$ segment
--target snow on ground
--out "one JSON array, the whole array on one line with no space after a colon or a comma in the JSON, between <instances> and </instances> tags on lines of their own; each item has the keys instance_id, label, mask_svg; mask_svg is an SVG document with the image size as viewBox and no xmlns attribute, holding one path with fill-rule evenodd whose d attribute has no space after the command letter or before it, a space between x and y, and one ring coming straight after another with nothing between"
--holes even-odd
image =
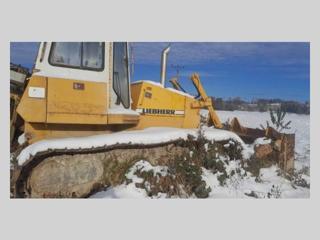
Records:
<instances>
[{"instance_id":1,"label":"snow on ground","mask_svg":"<svg viewBox=\"0 0 320 240\"><path fill-rule=\"evenodd\" d=\"M148 196L146 190L141 188L136 187L135 183L142 183L143 179L139 177L134 174L137 170L144 171L148 171L152 170L154 175L159 174L164 177L168 172L168 168L165 166L152 166L148 161L141 160L132 166L126 174L127 179L132 181L131 183L127 184L124 183L120 185L115 187L111 187L104 191L99 192L91 196L91 198L147 198ZM155 198L165 198L166 194L159 193Z\"/></svg>"},{"instance_id":2,"label":"snow on ground","mask_svg":"<svg viewBox=\"0 0 320 240\"><path fill-rule=\"evenodd\" d=\"M300 170L304 166L310 167L310 115L299 114L287 113L285 120L288 121L292 121L290 125L291 129L285 132L296 134L295 143L296 155L295 168ZM270 123L270 117L269 112L258 112L236 111L216 111L222 122L230 120L234 117L237 117L242 125L253 128L260 128L260 124L266 127L266 123L267 119ZM205 114L205 111L201 112Z\"/></svg>"},{"instance_id":3,"label":"snow on ground","mask_svg":"<svg viewBox=\"0 0 320 240\"><path fill-rule=\"evenodd\" d=\"M59 139L53 139L43 140L30 145L21 152L17 158L20 166L32 156L39 152L45 151L49 149L84 149L94 147L98 147L109 146L117 144L140 144L147 145L176 140L181 139L187 139L188 135L191 135L197 137L198 133L198 129L184 129L174 128L154 127L141 130L119 132L111 134L104 134L86 137L69 138ZM243 145L244 149L243 153L245 157L249 156L250 151L239 137L234 133L224 130L204 127L205 137L209 140L221 141L231 139L238 142Z\"/></svg>"},{"instance_id":4,"label":"snow on ground","mask_svg":"<svg viewBox=\"0 0 320 240\"><path fill-rule=\"evenodd\" d=\"M239 168L239 161L231 161L227 169L228 175L232 170L236 171L237 167L240 171L227 179L225 185L221 186L217 178L219 174L214 174L210 171L204 168L201 170L203 171L202 178L212 190L209 194L209 198L252 198L254 193L254 197L259 198L308 198L310 194L310 189L297 186L293 186L290 181L278 175L278 167L274 166L268 168L264 168L260 170L260 174L259 181L249 173L243 174L246 172L241 168Z\"/></svg>"},{"instance_id":5,"label":"snow on ground","mask_svg":"<svg viewBox=\"0 0 320 240\"><path fill-rule=\"evenodd\" d=\"M225 163L227 173L231 176L226 181L222 187L217 177L222 173L213 174L212 171L202 168L202 178L206 183L207 187L211 187L211 191L209 194L209 198L261 198L308 198L310 194L310 189L297 186L293 186L291 182L278 174L278 167L274 166L267 168L261 169L259 181L248 172L240 167L240 160L235 161L231 161L227 164ZM137 187L135 183L142 183L143 179L134 174L137 170L144 171L148 171L152 170L154 175L159 174L162 176L168 175L168 168L165 166L152 166L148 161L141 160L131 167L125 177L131 182L129 184L123 183L120 185L108 188L104 191L99 192L91 196L90 198L162 198L166 198L168 197L166 193L159 193L155 196L149 197L145 189ZM235 174L231 174L232 170ZM192 195L191 198L196 197Z\"/></svg>"},{"instance_id":6,"label":"snow on ground","mask_svg":"<svg viewBox=\"0 0 320 240\"><path fill-rule=\"evenodd\" d=\"M231 161L226 165L228 174L233 170L238 172L226 180L225 186L221 186L218 179L219 173L214 174L208 170L202 167L202 178L211 189L209 198L252 198L253 196L259 198L309 198L311 189L295 186L288 180L278 174L278 167L274 166L267 168L261 169L258 180L249 173L245 173L244 169L240 168L240 161ZM310 167L310 133L309 129L310 123L310 115L287 114L286 121L292 120L291 129L286 132L296 133L296 156L295 167L298 171L305 166ZM104 191L98 193L92 196L94 198L147 198L146 191L135 186L135 182L142 181L132 175L134 169L141 167L138 163L138 166L134 165L128 173L127 178L133 179L133 182L127 185L123 184L115 187L111 187ZM246 126L259 128L261 124L266 125L266 121L270 119L268 112L264 112L226 111L216 111L223 122L230 120L234 117L238 117L242 125ZM257 139L255 144L263 144L268 143L268 140L262 139ZM157 166L153 167L143 163L149 169L153 168L158 169L164 167ZM306 175L301 176L310 184L310 177ZM205 133L207 136L213 133L206 130ZM156 197L167 197L164 194ZM203 110L201 114L207 114Z\"/></svg>"}]
</instances>

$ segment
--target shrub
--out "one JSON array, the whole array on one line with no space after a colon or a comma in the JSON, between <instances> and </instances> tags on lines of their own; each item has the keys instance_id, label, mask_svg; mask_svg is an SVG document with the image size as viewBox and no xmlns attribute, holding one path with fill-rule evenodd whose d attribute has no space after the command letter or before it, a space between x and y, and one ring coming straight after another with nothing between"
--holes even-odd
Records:
<instances>
[{"instance_id":1,"label":"shrub","mask_svg":"<svg viewBox=\"0 0 320 240\"><path fill-rule=\"evenodd\" d=\"M303 175L308 175L310 170L309 171L309 167L305 167L298 171L296 170L294 170L289 173L283 173L284 177L285 177L291 182L293 186L298 186L306 188L310 188L310 184L303 178Z\"/></svg>"},{"instance_id":2,"label":"shrub","mask_svg":"<svg viewBox=\"0 0 320 240\"><path fill-rule=\"evenodd\" d=\"M280 132L285 129L290 129L292 128L288 126L291 124L291 121L285 122L285 119L284 121L287 112L284 109L280 108L274 111L271 108L269 111L270 115L270 119L273 125L274 127L275 125L276 130ZM266 128L263 125L261 125L259 126L263 129L265 129L269 127L270 127L269 121L266 121Z\"/></svg>"},{"instance_id":3,"label":"shrub","mask_svg":"<svg viewBox=\"0 0 320 240\"><path fill-rule=\"evenodd\" d=\"M228 174L225 172L223 173L217 177L218 180L221 186L224 186L226 183L226 179L229 178Z\"/></svg>"},{"instance_id":4,"label":"shrub","mask_svg":"<svg viewBox=\"0 0 320 240\"><path fill-rule=\"evenodd\" d=\"M272 185L272 186L271 190L267 193L267 197L270 198L280 198L281 196L281 191L280 187L276 185Z\"/></svg>"}]
</instances>

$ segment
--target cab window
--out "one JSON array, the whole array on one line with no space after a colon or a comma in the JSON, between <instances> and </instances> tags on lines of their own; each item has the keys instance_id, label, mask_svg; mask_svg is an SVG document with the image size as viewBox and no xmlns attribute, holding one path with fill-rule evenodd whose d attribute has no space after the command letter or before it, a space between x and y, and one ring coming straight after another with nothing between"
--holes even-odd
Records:
<instances>
[{"instance_id":1,"label":"cab window","mask_svg":"<svg viewBox=\"0 0 320 240\"><path fill-rule=\"evenodd\" d=\"M103 48L102 43L94 42L86 42L88 43L83 43L82 65L85 68L98 69L102 69L103 67Z\"/></svg>"},{"instance_id":2,"label":"cab window","mask_svg":"<svg viewBox=\"0 0 320 240\"><path fill-rule=\"evenodd\" d=\"M52 44L49 59L49 63L52 65L57 66L74 68L99 71L103 70L104 58L104 43L94 42L56 42Z\"/></svg>"}]
</instances>

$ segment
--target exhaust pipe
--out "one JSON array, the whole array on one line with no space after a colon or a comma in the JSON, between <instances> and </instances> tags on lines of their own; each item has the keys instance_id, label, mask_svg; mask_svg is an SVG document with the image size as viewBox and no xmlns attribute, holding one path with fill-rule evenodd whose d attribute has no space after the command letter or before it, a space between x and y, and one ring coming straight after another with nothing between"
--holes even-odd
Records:
<instances>
[{"instance_id":1,"label":"exhaust pipe","mask_svg":"<svg viewBox=\"0 0 320 240\"><path fill-rule=\"evenodd\" d=\"M170 50L170 46L166 47L162 52L161 65L161 77L160 82L163 87L165 86L166 74L167 57L168 54Z\"/></svg>"}]
</instances>

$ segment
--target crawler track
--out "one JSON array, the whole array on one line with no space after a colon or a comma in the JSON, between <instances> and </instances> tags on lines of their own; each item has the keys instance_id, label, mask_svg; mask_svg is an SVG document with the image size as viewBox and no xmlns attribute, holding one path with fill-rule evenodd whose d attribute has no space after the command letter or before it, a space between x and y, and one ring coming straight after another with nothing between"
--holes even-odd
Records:
<instances>
[{"instance_id":1,"label":"crawler track","mask_svg":"<svg viewBox=\"0 0 320 240\"><path fill-rule=\"evenodd\" d=\"M57 149L40 152L28 159L24 164L14 171L12 184L13 194L15 198L42 197L56 198L73 197L86 197L110 184L114 184L113 179L118 179L112 174L118 174L113 172L116 168L119 175L121 172L121 166L126 166L140 159L146 159L157 164L163 164L170 159L187 151L186 141L179 139L174 141L162 143L146 145L134 144L117 144L108 146L86 149Z\"/></svg>"}]
</instances>

